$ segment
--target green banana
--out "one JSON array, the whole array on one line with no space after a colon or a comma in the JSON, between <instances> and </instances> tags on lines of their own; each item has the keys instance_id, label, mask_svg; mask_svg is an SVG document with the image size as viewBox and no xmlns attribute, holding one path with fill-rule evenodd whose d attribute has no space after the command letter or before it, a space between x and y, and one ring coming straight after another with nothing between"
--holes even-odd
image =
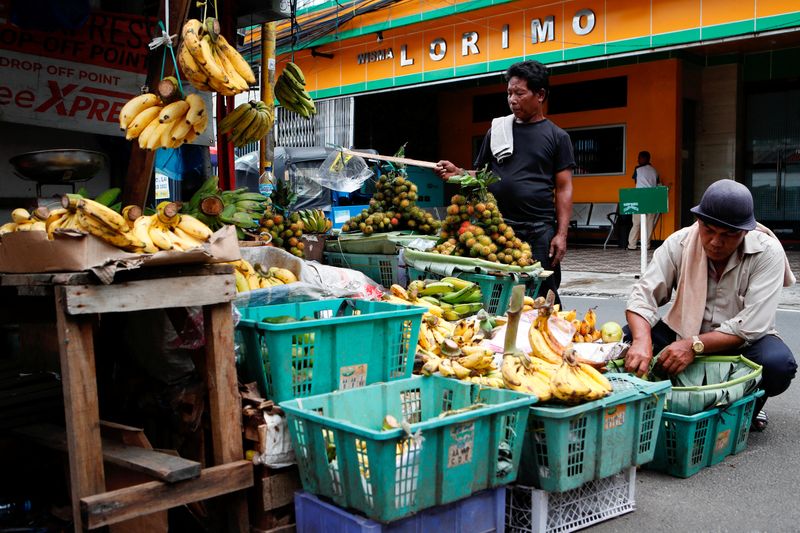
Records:
<instances>
[{"instance_id":1,"label":"green banana","mask_svg":"<svg viewBox=\"0 0 800 533\"><path fill-rule=\"evenodd\" d=\"M263 203L268 201L267 197L259 193L255 192L245 192L237 195L237 202L246 200L258 202Z\"/></svg>"},{"instance_id":2,"label":"green banana","mask_svg":"<svg viewBox=\"0 0 800 533\"><path fill-rule=\"evenodd\" d=\"M232 218L233 222L237 227L245 229L253 229L259 227L258 221L254 220L252 216L245 212L236 212Z\"/></svg>"},{"instance_id":3,"label":"green banana","mask_svg":"<svg viewBox=\"0 0 800 533\"><path fill-rule=\"evenodd\" d=\"M250 102L245 103L238 106L230 113L223 118L219 123L219 131L223 133L228 133L243 117L246 114L253 108L253 104L251 100Z\"/></svg>"},{"instance_id":4,"label":"green banana","mask_svg":"<svg viewBox=\"0 0 800 533\"><path fill-rule=\"evenodd\" d=\"M89 197L89 193L85 186L82 186L76 193L84 198L88 198Z\"/></svg>"},{"instance_id":5,"label":"green banana","mask_svg":"<svg viewBox=\"0 0 800 533\"><path fill-rule=\"evenodd\" d=\"M464 288L458 291L449 293L443 296L440 300L451 304L456 304L463 303L464 299L469 298L475 290L480 291L480 287L475 284L471 284L473 285Z\"/></svg>"},{"instance_id":6,"label":"green banana","mask_svg":"<svg viewBox=\"0 0 800 533\"><path fill-rule=\"evenodd\" d=\"M242 211L263 213L265 209L265 205L259 202L250 200L237 200L235 204L237 211Z\"/></svg>"},{"instance_id":7,"label":"green banana","mask_svg":"<svg viewBox=\"0 0 800 533\"><path fill-rule=\"evenodd\" d=\"M431 296L422 296L418 298L422 300L423 300L434 305L435 305L439 306L440 304L439 300Z\"/></svg>"},{"instance_id":8,"label":"green banana","mask_svg":"<svg viewBox=\"0 0 800 533\"><path fill-rule=\"evenodd\" d=\"M478 291L475 291L461 302L459 303L471 303L482 302L483 298L483 295L481 290L476 290Z\"/></svg>"},{"instance_id":9,"label":"green banana","mask_svg":"<svg viewBox=\"0 0 800 533\"><path fill-rule=\"evenodd\" d=\"M453 311L457 313L463 317L469 315L476 313L482 309L482 304L478 302L479 303L466 303L458 304L453 307Z\"/></svg>"},{"instance_id":10,"label":"green banana","mask_svg":"<svg viewBox=\"0 0 800 533\"><path fill-rule=\"evenodd\" d=\"M288 62L283 72L289 72L305 87L306 81L304 75L301 69L296 64L292 62Z\"/></svg>"},{"instance_id":11,"label":"green banana","mask_svg":"<svg viewBox=\"0 0 800 533\"><path fill-rule=\"evenodd\" d=\"M447 309L443 310L443 318L448 321L454 322L459 320L463 317L451 309Z\"/></svg>"},{"instance_id":12,"label":"green banana","mask_svg":"<svg viewBox=\"0 0 800 533\"><path fill-rule=\"evenodd\" d=\"M198 212L200 204L203 198L210 194L216 194L218 191L218 176L212 176L208 178L194 194L191 198L183 211L193 215Z\"/></svg>"},{"instance_id":13,"label":"green banana","mask_svg":"<svg viewBox=\"0 0 800 533\"><path fill-rule=\"evenodd\" d=\"M455 292L455 289L453 285L449 283L439 281L426 284L424 289L421 290L417 293L422 296L427 296L444 295Z\"/></svg>"},{"instance_id":14,"label":"green banana","mask_svg":"<svg viewBox=\"0 0 800 533\"><path fill-rule=\"evenodd\" d=\"M453 285L456 290L461 290L474 284L473 282L463 279L455 277L443 277L440 281L449 283Z\"/></svg>"},{"instance_id":15,"label":"green banana","mask_svg":"<svg viewBox=\"0 0 800 533\"><path fill-rule=\"evenodd\" d=\"M98 195L94 200L99 203L107 207L114 203L117 199L121 193L121 189L118 187L113 187L104 191Z\"/></svg>"}]
</instances>

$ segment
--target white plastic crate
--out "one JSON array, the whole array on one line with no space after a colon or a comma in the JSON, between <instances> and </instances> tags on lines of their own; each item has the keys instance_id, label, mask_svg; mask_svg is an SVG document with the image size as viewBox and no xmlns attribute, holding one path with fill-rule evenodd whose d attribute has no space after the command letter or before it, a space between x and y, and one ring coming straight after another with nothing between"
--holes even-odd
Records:
<instances>
[{"instance_id":1,"label":"white plastic crate","mask_svg":"<svg viewBox=\"0 0 800 533\"><path fill-rule=\"evenodd\" d=\"M624 471L608 477L588 482L577 488L559 493L550 493L543 490L517 485L508 487L506 495L506 533L559 533L579 530L635 510L635 483L636 467L631 467Z\"/></svg>"}]
</instances>

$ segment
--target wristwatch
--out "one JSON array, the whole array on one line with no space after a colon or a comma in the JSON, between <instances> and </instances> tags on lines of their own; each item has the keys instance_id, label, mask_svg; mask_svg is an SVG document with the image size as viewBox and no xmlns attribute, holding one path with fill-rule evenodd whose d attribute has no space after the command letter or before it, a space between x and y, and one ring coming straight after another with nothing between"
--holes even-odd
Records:
<instances>
[{"instance_id":1,"label":"wristwatch","mask_svg":"<svg viewBox=\"0 0 800 533\"><path fill-rule=\"evenodd\" d=\"M695 335L692 338L692 350L695 355L699 355L703 353L705 347L699 336Z\"/></svg>"}]
</instances>

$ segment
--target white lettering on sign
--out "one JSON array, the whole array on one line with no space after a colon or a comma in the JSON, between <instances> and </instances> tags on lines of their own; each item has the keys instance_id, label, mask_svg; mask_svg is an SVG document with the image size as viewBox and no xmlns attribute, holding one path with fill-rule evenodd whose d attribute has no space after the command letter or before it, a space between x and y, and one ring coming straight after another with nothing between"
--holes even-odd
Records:
<instances>
[{"instance_id":1,"label":"white lettering on sign","mask_svg":"<svg viewBox=\"0 0 800 533\"><path fill-rule=\"evenodd\" d=\"M625 404L614 407L607 408L604 417L604 430L608 430L623 426L625 422L626 405Z\"/></svg>"},{"instance_id":2,"label":"white lettering on sign","mask_svg":"<svg viewBox=\"0 0 800 533\"><path fill-rule=\"evenodd\" d=\"M594 12L590 9L582 9L577 12L573 18L572 26L575 34L581 36L589 34L594 29L596 21Z\"/></svg>"},{"instance_id":3,"label":"white lettering on sign","mask_svg":"<svg viewBox=\"0 0 800 533\"><path fill-rule=\"evenodd\" d=\"M433 40L430 45L429 54L430 58L434 61L441 61L445 57L447 49L447 44L444 38L438 38Z\"/></svg>"},{"instance_id":4,"label":"white lettering on sign","mask_svg":"<svg viewBox=\"0 0 800 533\"><path fill-rule=\"evenodd\" d=\"M639 202L625 202L623 205L623 212L627 214L637 213L639 210Z\"/></svg>"},{"instance_id":5,"label":"white lettering on sign","mask_svg":"<svg viewBox=\"0 0 800 533\"><path fill-rule=\"evenodd\" d=\"M466 56L470 54L478 54L479 50L477 45L478 37L478 33L473 31L474 32L465 32L462 37L462 46L461 55Z\"/></svg>"},{"instance_id":6,"label":"white lettering on sign","mask_svg":"<svg viewBox=\"0 0 800 533\"><path fill-rule=\"evenodd\" d=\"M358 64L362 64L381 61L394 58L394 54L392 48L388 48L386 49L376 50L363 53L357 56L357 60Z\"/></svg>"},{"instance_id":7,"label":"white lettering on sign","mask_svg":"<svg viewBox=\"0 0 800 533\"><path fill-rule=\"evenodd\" d=\"M145 75L105 67L29 55L7 50L0 50L0 114L4 121L115 136L123 135L119 127L119 112L128 100L139 94L139 89L145 81ZM213 144L210 128L194 142L198 144ZM210 109L210 97L204 97L206 104Z\"/></svg>"},{"instance_id":8,"label":"white lettering on sign","mask_svg":"<svg viewBox=\"0 0 800 533\"><path fill-rule=\"evenodd\" d=\"M531 35L531 43L536 44L554 40L554 16L549 16L544 19L544 23L539 19L533 19L531 22L531 27L530 31Z\"/></svg>"},{"instance_id":9,"label":"white lettering on sign","mask_svg":"<svg viewBox=\"0 0 800 533\"><path fill-rule=\"evenodd\" d=\"M340 368L340 379L339 390L345 390L363 387L366 383L368 364L358 364L360 365L345 366Z\"/></svg>"},{"instance_id":10,"label":"white lettering on sign","mask_svg":"<svg viewBox=\"0 0 800 533\"><path fill-rule=\"evenodd\" d=\"M408 50L408 46L406 44L402 44L400 51L400 66L409 66L414 64L414 58L408 58L407 54Z\"/></svg>"}]
</instances>

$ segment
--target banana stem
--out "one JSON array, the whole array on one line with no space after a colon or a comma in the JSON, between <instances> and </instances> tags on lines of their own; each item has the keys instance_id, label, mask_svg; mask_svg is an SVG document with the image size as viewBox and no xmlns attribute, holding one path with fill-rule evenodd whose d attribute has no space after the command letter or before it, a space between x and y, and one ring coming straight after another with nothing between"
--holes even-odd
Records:
<instances>
[{"instance_id":1,"label":"banana stem","mask_svg":"<svg viewBox=\"0 0 800 533\"><path fill-rule=\"evenodd\" d=\"M200 211L206 215L211 217L218 216L222 212L224 208L224 204L222 200L217 196L208 196L202 199L200 203Z\"/></svg>"},{"instance_id":2,"label":"banana stem","mask_svg":"<svg viewBox=\"0 0 800 533\"><path fill-rule=\"evenodd\" d=\"M507 354L519 355L519 350L517 349L516 342L523 303L525 286L523 285L517 285L512 290L509 307L507 312L508 320L506 328L506 333L504 345L504 353Z\"/></svg>"}]
</instances>

